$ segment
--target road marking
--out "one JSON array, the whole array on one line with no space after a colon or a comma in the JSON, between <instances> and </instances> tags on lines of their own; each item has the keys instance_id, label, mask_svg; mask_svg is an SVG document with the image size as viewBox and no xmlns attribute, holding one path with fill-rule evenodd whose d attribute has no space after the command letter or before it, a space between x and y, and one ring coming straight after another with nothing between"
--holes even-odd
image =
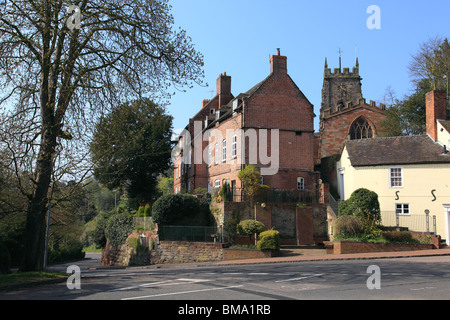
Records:
<instances>
[{"instance_id":1,"label":"road marking","mask_svg":"<svg viewBox=\"0 0 450 320\"><path fill-rule=\"evenodd\" d=\"M211 291L224 290L228 289L235 288L243 287L243 285L235 285L237 286L232 286L217 288L204 289L196 290L185 291L169 293L159 294L150 295L134 297L120 299L123 300L134 300L150 298L157 297L165 296L178 295L192 293L202 292Z\"/></svg>"},{"instance_id":2,"label":"road marking","mask_svg":"<svg viewBox=\"0 0 450 320\"><path fill-rule=\"evenodd\" d=\"M248 273L248 275L269 275L269 273Z\"/></svg>"},{"instance_id":3,"label":"road marking","mask_svg":"<svg viewBox=\"0 0 450 320\"><path fill-rule=\"evenodd\" d=\"M124 291L138 289L143 288L147 288L157 286L169 286L173 285L186 284L186 282L191 283L196 283L210 281L212 280L200 279L192 279L178 278L180 279L171 280L167 280L163 281L144 284L136 285L137 286L132 286L116 289L109 290L110 292L119 291ZM182 282L172 282L174 281L184 281Z\"/></svg>"},{"instance_id":4,"label":"road marking","mask_svg":"<svg viewBox=\"0 0 450 320\"><path fill-rule=\"evenodd\" d=\"M436 288L434 287L426 287L424 288L410 288L411 291L418 291L428 289L428 290Z\"/></svg>"},{"instance_id":5,"label":"road marking","mask_svg":"<svg viewBox=\"0 0 450 320\"><path fill-rule=\"evenodd\" d=\"M322 276L324 274L313 274L309 275L306 275L302 277L287 279L275 281L277 283L283 282L296 281L305 279L310 278Z\"/></svg>"}]
</instances>

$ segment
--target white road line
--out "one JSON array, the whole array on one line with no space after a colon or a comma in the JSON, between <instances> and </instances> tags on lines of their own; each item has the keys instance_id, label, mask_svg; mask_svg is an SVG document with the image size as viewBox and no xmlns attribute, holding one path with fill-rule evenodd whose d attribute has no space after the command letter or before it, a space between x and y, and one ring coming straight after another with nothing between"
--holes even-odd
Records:
<instances>
[{"instance_id":1,"label":"white road line","mask_svg":"<svg viewBox=\"0 0 450 320\"><path fill-rule=\"evenodd\" d=\"M170 293L158 294L142 296L126 298L121 299L123 300L134 300L150 298L157 297L165 296L178 295L191 293L202 292L210 291L223 290L234 288L243 287L243 285L239 285L235 286L232 286L217 288L204 289L187 291L175 292Z\"/></svg>"},{"instance_id":2,"label":"white road line","mask_svg":"<svg viewBox=\"0 0 450 320\"><path fill-rule=\"evenodd\" d=\"M157 286L169 286L173 285L186 284L185 282L192 283L211 281L212 280L200 279L187 279L181 278L179 279L171 280L167 280L163 281L144 284L136 285L137 286L132 286L116 289L108 290L111 292L118 291L135 290L133 289L147 288ZM184 281L182 282L171 282L173 281Z\"/></svg>"},{"instance_id":3,"label":"white road line","mask_svg":"<svg viewBox=\"0 0 450 320\"><path fill-rule=\"evenodd\" d=\"M308 275L301 277L288 279L275 281L277 283L283 282L296 281L305 279L310 278L322 276L324 274L310 274L312 275Z\"/></svg>"},{"instance_id":4,"label":"white road line","mask_svg":"<svg viewBox=\"0 0 450 320\"><path fill-rule=\"evenodd\" d=\"M248 275L269 275L269 273L248 273Z\"/></svg>"}]
</instances>

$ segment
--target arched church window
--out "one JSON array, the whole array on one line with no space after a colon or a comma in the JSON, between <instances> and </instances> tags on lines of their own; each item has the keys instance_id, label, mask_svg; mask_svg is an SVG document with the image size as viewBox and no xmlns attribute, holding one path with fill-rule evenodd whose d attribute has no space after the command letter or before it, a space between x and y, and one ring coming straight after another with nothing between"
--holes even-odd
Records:
<instances>
[{"instance_id":1,"label":"arched church window","mask_svg":"<svg viewBox=\"0 0 450 320\"><path fill-rule=\"evenodd\" d=\"M358 118L352 125L350 129L350 139L353 140L359 139L372 138L373 136L373 132L371 127L369 123L363 118Z\"/></svg>"}]
</instances>

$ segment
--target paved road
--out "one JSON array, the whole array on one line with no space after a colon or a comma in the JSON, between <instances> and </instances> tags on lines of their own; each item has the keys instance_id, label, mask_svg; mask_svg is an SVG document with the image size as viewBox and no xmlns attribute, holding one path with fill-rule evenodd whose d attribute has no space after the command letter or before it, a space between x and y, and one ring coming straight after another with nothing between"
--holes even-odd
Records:
<instances>
[{"instance_id":1,"label":"paved road","mask_svg":"<svg viewBox=\"0 0 450 320\"><path fill-rule=\"evenodd\" d=\"M98 265L98 255L88 255L88 259L72 264L78 264L82 270L81 289L68 290L66 283L49 285L12 292L0 293L0 299L49 299L62 300L71 299L130 300L194 300L198 301L215 300L226 301L246 300L333 299L355 300L360 299L450 299L450 256L371 260L317 261L293 263L277 263L250 265L235 265L221 266L212 264L175 266L117 269L88 269L94 265ZM378 273L368 273L368 267L374 265L380 272L380 278L374 278ZM373 286L379 282L380 289L368 289L368 281ZM56 267L62 269L67 268L68 264Z\"/></svg>"}]
</instances>

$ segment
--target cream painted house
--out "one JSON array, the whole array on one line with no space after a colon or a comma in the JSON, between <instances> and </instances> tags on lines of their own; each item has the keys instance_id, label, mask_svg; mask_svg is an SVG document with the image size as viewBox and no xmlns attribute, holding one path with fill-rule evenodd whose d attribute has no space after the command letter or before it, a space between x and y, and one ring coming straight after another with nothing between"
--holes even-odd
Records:
<instances>
[{"instance_id":1,"label":"cream painted house","mask_svg":"<svg viewBox=\"0 0 450 320\"><path fill-rule=\"evenodd\" d=\"M434 91L427 94L427 134L418 136L408 136L352 140L346 142L337 166L338 186L341 200L347 200L353 192L359 188L366 188L378 193L383 225L394 225L398 222L400 226L407 226L413 231L425 231L436 232L450 244L450 133L450 121L445 120L445 111L446 106L445 93L438 91ZM428 109L444 109L444 114L439 114L443 119L438 119L434 116L429 116Z\"/></svg>"}]
</instances>

